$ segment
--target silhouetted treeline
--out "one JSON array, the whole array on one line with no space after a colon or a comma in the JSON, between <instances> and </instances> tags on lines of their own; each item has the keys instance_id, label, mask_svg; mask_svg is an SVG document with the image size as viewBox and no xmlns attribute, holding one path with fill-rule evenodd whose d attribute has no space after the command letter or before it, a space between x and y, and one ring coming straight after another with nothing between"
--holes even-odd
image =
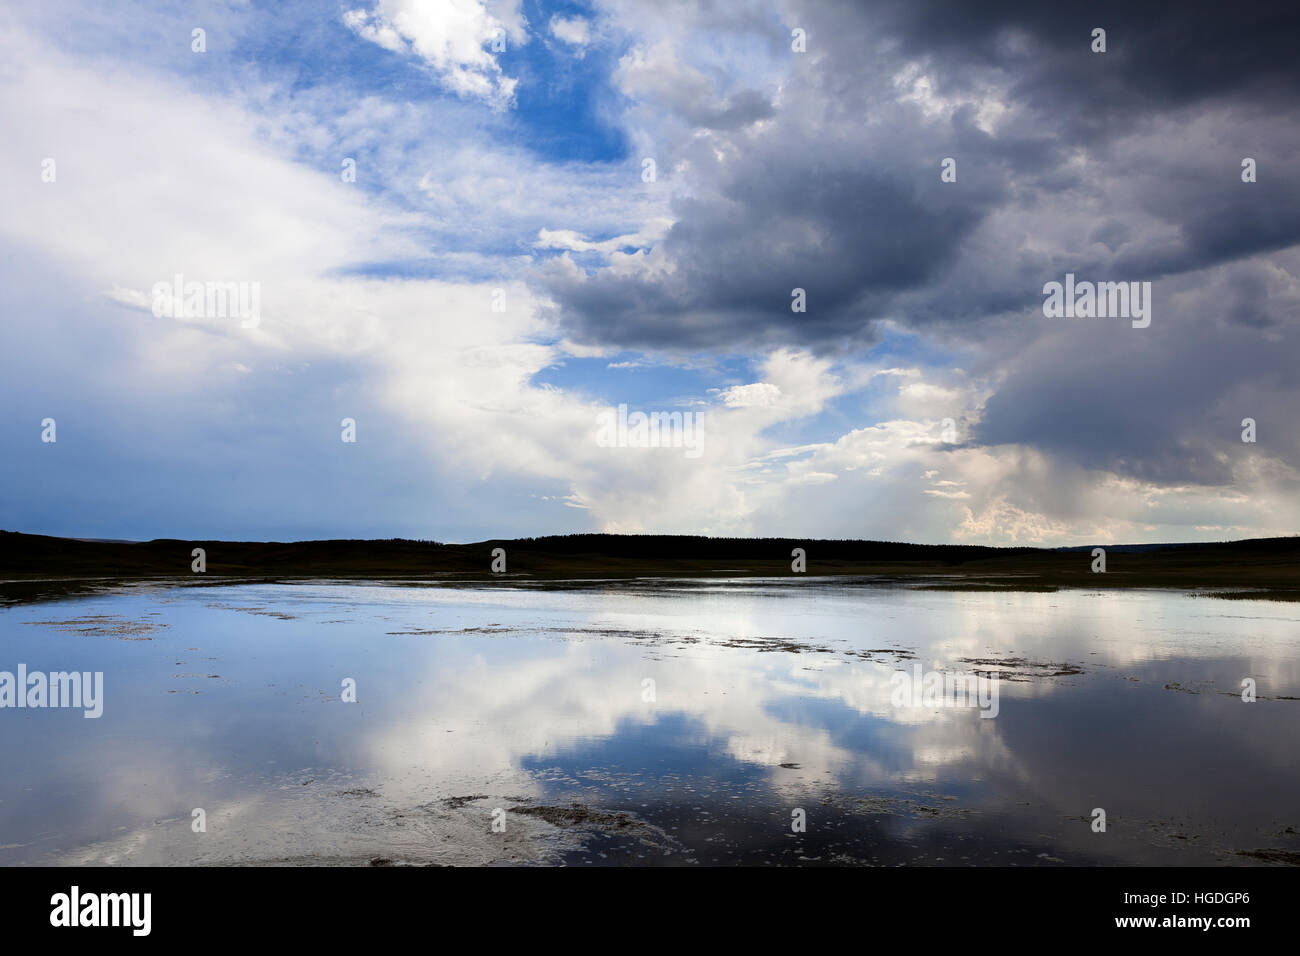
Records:
<instances>
[{"instance_id":1,"label":"silhouetted treeline","mask_svg":"<svg viewBox=\"0 0 1300 956\"><path fill-rule=\"evenodd\" d=\"M792 549L803 548L810 560L859 561L921 561L955 563L993 556L1008 556L1033 553L1042 550L1028 547L1002 548L968 545L932 545L847 539L750 538L672 535L570 534L485 542L487 546L566 555L587 554L626 558L675 559L782 559L789 562Z\"/></svg>"},{"instance_id":2,"label":"silhouetted treeline","mask_svg":"<svg viewBox=\"0 0 1300 956\"><path fill-rule=\"evenodd\" d=\"M1050 573L1065 581L1079 573L1100 585L1103 579L1090 575L1089 549L998 548L973 545L938 545L838 539L752 538L663 535L574 534L454 544L405 539L244 542L162 539L145 542L89 541L0 531L0 576L19 578L188 576L194 574L194 551L201 549L206 573L219 576L424 577L490 575L493 549L505 549L506 574L548 578L653 575L790 574L793 549L804 549L809 574L923 573L951 568L1040 576ZM1225 571L1232 582L1244 582L1246 568L1268 574L1269 587L1290 579L1300 561L1300 537L1184 545L1105 545L1111 554L1105 585L1136 584L1138 575L1167 574L1173 583L1184 581L1192 568L1198 581L1209 584Z\"/></svg>"}]
</instances>

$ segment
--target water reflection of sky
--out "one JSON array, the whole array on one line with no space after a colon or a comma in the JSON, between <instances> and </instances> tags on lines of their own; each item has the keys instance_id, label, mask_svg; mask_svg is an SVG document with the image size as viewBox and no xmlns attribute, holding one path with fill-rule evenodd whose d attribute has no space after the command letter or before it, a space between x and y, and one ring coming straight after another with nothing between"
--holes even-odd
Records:
<instances>
[{"instance_id":1,"label":"water reflection of sky","mask_svg":"<svg viewBox=\"0 0 1300 956\"><path fill-rule=\"evenodd\" d=\"M1193 598L1171 592L1000 594L908 591L803 580L798 588L774 584L556 589L431 588L318 584L146 589L0 610L0 669L104 671L105 716L88 721L77 711L0 710L0 862L203 862L391 859L472 863L550 861L989 863L1251 863L1239 850L1300 849L1300 699L1300 665L1294 605ZM890 676L913 663L950 672L1000 662L1012 679L1000 681L1000 716L982 721L974 709L898 709L890 701ZM1108 833L1092 833L1087 820L1095 806L1108 810ZM490 812L508 810L507 837L490 832ZM344 677L357 680L358 704L339 701ZM1260 702L1240 701L1243 677L1256 679ZM208 833L191 833L193 807L206 808ZM790 832L793 809L807 813L807 833ZM645 679L654 680L655 700L642 699Z\"/></svg>"}]
</instances>

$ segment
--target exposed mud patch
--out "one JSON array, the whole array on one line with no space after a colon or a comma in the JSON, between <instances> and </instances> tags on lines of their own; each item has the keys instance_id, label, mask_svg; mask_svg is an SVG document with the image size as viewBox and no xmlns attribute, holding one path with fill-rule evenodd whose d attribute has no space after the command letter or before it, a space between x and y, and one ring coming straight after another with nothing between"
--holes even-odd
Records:
<instances>
[{"instance_id":1,"label":"exposed mud patch","mask_svg":"<svg viewBox=\"0 0 1300 956\"><path fill-rule=\"evenodd\" d=\"M146 620L131 620L115 615L87 615L80 617L63 620L37 621L25 622L29 625L51 627L61 631L85 636L108 637L131 641L144 641L153 640L149 635L170 625Z\"/></svg>"},{"instance_id":2,"label":"exposed mud patch","mask_svg":"<svg viewBox=\"0 0 1300 956\"><path fill-rule=\"evenodd\" d=\"M1192 682L1189 684L1184 684L1174 680L1163 685L1164 690L1166 690L1195 695L1205 693L1212 689L1212 681L1207 681Z\"/></svg>"},{"instance_id":3,"label":"exposed mud patch","mask_svg":"<svg viewBox=\"0 0 1300 956\"><path fill-rule=\"evenodd\" d=\"M1239 591L1204 592L1189 594L1188 597L1201 598L1210 598L1224 600L1264 600L1280 602L1300 602L1300 590L1238 590Z\"/></svg>"},{"instance_id":4,"label":"exposed mud patch","mask_svg":"<svg viewBox=\"0 0 1300 956\"><path fill-rule=\"evenodd\" d=\"M1237 855L1258 860L1262 862L1282 864L1296 866L1300 866L1300 852L1277 849L1258 849L1246 851L1237 851Z\"/></svg>"},{"instance_id":5,"label":"exposed mud patch","mask_svg":"<svg viewBox=\"0 0 1300 956\"><path fill-rule=\"evenodd\" d=\"M457 796L444 799L441 803L445 807L452 809L459 809L470 803L489 799L486 794L476 794L478 795Z\"/></svg>"},{"instance_id":6,"label":"exposed mud patch","mask_svg":"<svg viewBox=\"0 0 1300 956\"><path fill-rule=\"evenodd\" d=\"M989 658L956 658L958 662L969 665L979 673L985 673L1003 680L1022 682L1027 682L1035 679L1079 675L1085 673L1084 669L1076 664L1032 661L1021 657L1010 657L1001 659Z\"/></svg>"},{"instance_id":7,"label":"exposed mud patch","mask_svg":"<svg viewBox=\"0 0 1300 956\"><path fill-rule=\"evenodd\" d=\"M264 607L254 606L243 606L225 603L214 602L206 605L211 608L226 610L232 610L259 616L269 617L281 620L296 620L297 616L279 611L269 610Z\"/></svg>"},{"instance_id":8,"label":"exposed mud patch","mask_svg":"<svg viewBox=\"0 0 1300 956\"><path fill-rule=\"evenodd\" d=\"M1060 590L1057 586L1047 585L1013 584L992 584L966 583L964 584L936 584L911 586L908 590L925 591L971 592L983 593L1016 592L1047 593L1054 593Z\"/></svg>"},{"instance_id":9,"label":"exposed mud patch","mask_svg":"<svg viewBox=\"0 0 1300 956\"><path fill-rule=\"evenodd\" d=\"M588 841L584 835L579 837L585 845L584 853L597 847L611 848L617 844L620 854L635 850L642 851L653 850L670 855L680 851L679 842L662 829L648 823L626 811L608 811L594 808L585 804L574 802L566 806L556 805L517 805L510 808L510 814L537 819L558 828L578 831L595 839Z\"/></svg>"},{"instance_id":10,"label":"exposed mud patch","mask_svg":"<svg viewBox=\"0 0 1300 956\"><path fill-rule=\"evenodd\" d=\"M747 649L765 652L804 653L804 652L833 654L838 652L830 648L791 640L783 638L754 637L752 638L734 638L713 642L718 646Z\"/></svg>"},{"instance_id":11,"label":"exposed mud patch","mask_svg":"<svg viewBox=\"0 0 1300 956\"><path fill-rule=\"evenodd\" d=\"M511 807L515 801L500 793L438 799L416 806L387 799L374 787L339 773L306 778L300 773L263 780L257 791L232 794L207 806L207 830L203 839L194 840L189 813L155 815L113 837L68 851L56 851L43 861L53 865L137 866L198 865L273 866L423 866L556 865L582 852L584 842L609 822L596 813L586 825L557 826L535 814L510 812L504 832L493 832L491 809ZM642 837L636 821L613 829ZM644 837L654 840L656 835L646 827Z\"/></svg>"}]
</instances>

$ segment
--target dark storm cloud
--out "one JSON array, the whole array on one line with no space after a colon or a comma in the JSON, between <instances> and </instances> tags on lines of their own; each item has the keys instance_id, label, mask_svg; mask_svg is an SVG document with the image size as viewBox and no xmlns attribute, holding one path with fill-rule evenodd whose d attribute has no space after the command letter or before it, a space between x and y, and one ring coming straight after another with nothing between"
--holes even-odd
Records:
<instances>
[{"instance_id":1,"label":"dark storm cloud","mask_svg":"<svg viewBox=\"0 0 1300 956\"><path fill-rule=\"evenodd\" d=\"M957 79L971 66L1002 67L1010 53L1019 74L1012 95L1042 108L1070 110L1080 129L1093 129L1117 118L1181 107L1212 97L1231 95L1293 106L1300 89L1300 71L1295 70L1295 52L1300 26L1296 3L1286 1L1231 4L1216 2L1135 3L1130 0L1071 0L1045 3L1010 0L970 3L959 0L901 0L872 8L883 30L897 38L907 55L932 57L940 75ZM1107 49L1104 62L1089 49L1092 29L1106 29ZM1029 37L1029 44L1016 44L1017 35Z\"/></svg>"},{"instance_id":2,"label":"dark storm cloud","mask_svg":"<svg viewBox=\"0 0 1300 956\"><path fill-rule=\"evenodd\" d=\"M894 292L924 283L949 257L980 216L975 202L942 210L924 202L910 182L868 169L825 167L814 172L786 157L760 154L740 161L740 167L716 197L682 200L674 205L677 221L664 241L674 254L674 275L661 279L608 275L558 286L565 305L590 336L626 346L697 346L727 348L747 339L810 344L863 335L862 315L876 313ZM808 313L792 313L792 289L806 291Z\"/></svg>"},{"instance_id":3,"label":"dark storm cloud","mask_svg":"<svg viewBox=\"0 0 1300 956\"><path fill-rule=\"evenodd\" d=\"M824 6L800 10L797 22L806 27L811 51L795 65L777 108L753 90L710 105L695 81L678 95L665 78L661 107L734 147L735 156L719 161L702 149L691 155L691 196L674 204L675 225L655 251L668 267L642 273L605 269L585 275L554 268L545 273L561 319L577 340L629 347L740 348L779 344L827 347L870 341L873 321L884 317L911 324L963 323L1036 306L1044 283L1069 267L1155 278L1288 247L1300 240L1300 190L1284 175L1295 140L1295 5L1252 5L1087 3L909 3ZM1182 156L1175 141L1162 158L1136 163L1112 150L1112 141L1194 104L1211 101L1261 133L1252 143L1193 144L1199 155ZM1126 208L1081 210L1073 252L1062 258L1031 252L1035 209L1080 189L1144 180ZM1012 109L993 137L981 127L971 101L944 117L927 117L916 104L899 104L894 78L908 63L921 63L936 95L956 102L1000 95ZM999 235L997 251L979 250L981 224L998 210L1023 210L1021 236ZM1262 170L1259 182L1243 192L1237 169L1242 155L1257 156ZM939 161L949 155L959 159L959 184L940 184ZM1138 234L1138 215L1165 223L1176 235ZM794 287L807 289L808 312L793 314L788 304ZM1106 54L1091 53L1091 29L1108 30ZM1075 159L1084 151L1091 183Z\"/></svg>"}]
</instances>

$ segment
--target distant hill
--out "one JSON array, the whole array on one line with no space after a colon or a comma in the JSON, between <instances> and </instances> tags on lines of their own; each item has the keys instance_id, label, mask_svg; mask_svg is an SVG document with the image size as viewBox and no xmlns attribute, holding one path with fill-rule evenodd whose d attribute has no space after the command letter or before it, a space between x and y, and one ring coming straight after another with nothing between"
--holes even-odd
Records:
<instances>
[{"instance_id":1,"label":"distant hill","mask_svg":"<svg viewBox=\"0 0 1300 956\"><path fill-rule=\"evenodd\" d=\"M791 570L791 550L804 549L808 575L943 576L934 586L1025 589L1076 586L1105 588L1134 586L1263 588L1300 592L1300 536L1199 544L1107 545L1107 574L1092 574L1091 546L1061 549L914 544L899 542L778 538L718 538L705 536L578 534L451 544L407 539L238 542L161 539L144 542L117 542L64 538L0 531L0 576L11 581L47 578L200 578L191 569L193 550L204 549L207 577L313 577L465 579L500 580L658 576L704 577L757 575L801 578ZM490 567L494 548L506 551L506 574L494 576Z\"/></svg>"},{"instance_id":2,"label":"distant hill","mask_svg":"<svg viewBox=\"0 0 1300 956\"><path fill-rule=\"evenodd\" d=\"M803 548L821 560L839 564L917 563L951 565L982 558L1037 553L1037 549L839 540L717 538L700 536L579 534L453 544L407 539L352 539L287 542L234 542L164 539L142 542L122 542L55 537L0 531L0 575L189 575L193 549L204 549L209 574L410 574L487 572L494 548L506 549L508 570L529 570L632 565L705 565L718 562L788 566L792 549Z\"/></svg>"}]
</instances>

